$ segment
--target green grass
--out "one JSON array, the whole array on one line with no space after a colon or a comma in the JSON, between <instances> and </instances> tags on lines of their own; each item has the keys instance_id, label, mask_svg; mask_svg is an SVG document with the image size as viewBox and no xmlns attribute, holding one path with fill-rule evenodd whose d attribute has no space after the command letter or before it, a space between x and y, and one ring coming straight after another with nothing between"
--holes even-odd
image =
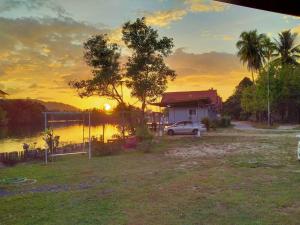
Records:
<instances>
[{"instance_id":1,"label":"green grass","mask_svg":"<svg viewBox=\"0 0 300 225\"><path fill-rule=\"evenodd\" d=\"M273 123L270 127L267 123L255 122L254 122L250 124L252 125L252 126L259 129L277 129L279 126L279 124Z\"/></svg>"},{"instance_id":2,"label":"green grass","mask_svg":"<svg viewBox=\"0 0 300 225\"><path fill-rule=\"evenodd\" d=\"M0 190L15 194L0 197L0 224L125 224L170 224L174 225L191 224L237 224L242 225L251 224L299 224L300 218L300 164L296 159L297 140L294 133L263 132L259 131L237 132L232 129L223 129L205 136L199 139L191 136L183 137L167 137L158 141L151 153L145 153L141 151L124 153L119 155L103 157L96 157L89 161L85 156L71 156L59 158L46 166L40 163L24 164L9 168L0 169L0 178L24 176L38 181L34 184L13 186L5 185L0 186ZM167 156L165 152L175 148L189 151L189 148L197 146L200 150L205 146L224 146L230 149L231 145L235 146L235 150L229 154L214 156L183 158Z\"/></svg>"}]
</instances>

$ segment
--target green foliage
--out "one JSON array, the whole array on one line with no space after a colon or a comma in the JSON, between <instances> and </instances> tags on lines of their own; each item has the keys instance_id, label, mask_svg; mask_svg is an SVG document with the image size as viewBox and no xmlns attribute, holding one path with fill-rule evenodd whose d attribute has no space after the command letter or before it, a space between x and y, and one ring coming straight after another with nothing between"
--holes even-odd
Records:
<instances>
[{"instance_id":1,"label":"green foliage","mask_svg":"<svg viewBox=\"0 0 300 225\"><path fill-rule=\"evenodd\" d=\"M205 127L207 131L209 131L211 127L211 121L208 117L204 117L203 119L202 117L201 123L204 124Z\"/></svg>"},{"instance_id":2,"label":"green foliage","mask_svg":"<svg viewBox=\"0 0 300 225\"><path fill-rule=\"evenodd\" d=\"M235 92L224 102L223 107L223 113L224 115L228 115L233 118L236 119L242 119L242 116L245 120L246 119L250 116L249 115L248 113L245 114L242 109L241 102L242 94L245 89L253 85L253 83L248 77L244 77L236 87L235 90Z\"/></svg>"},{"instance_id":3,"label":"green foliage","mask_svg":"<svg viewBox=\"0 0 300 225\"><path fill-rule=\"evenodd\" d=\"M284 65L279 67L273 64L271 64L267 69L261 70L256 81L256 85L248 88L244 90L242 97L241 103L242 107L245 112L254 113L264 113L267 109L267 96L268 82L270 85L270 101L271 107L273 114L279 114L282 121L298 121L300 117L300 67L292 65Z\"/></svg>"},{"instance_id":4,"label":"green foliage","mask_svg":"<svg viewBox=\"0 0 300 225\"><path fill-rule=\"evenodd\" d=\"M242 109L246 112L252 113L256 112L260 110L265 110L266 108L267 103L266 102L266 98L263 97L265 96L260 96L256 87L254 86L253 86L245 89L242 96L241 103Z\"/></svg>"},{"instance_id":5,"label":"green foliage","mask_svg":"<svg viewBox=\"0 0 300 225\"><path fill-rule=\"evenodd\" d=\"M117 101L122 104L123 100L122 96L123 97L118 89L122 84L123 75L120 71L119 59L120 57L120 47L114 43L110 43L106 35L101 34L92 37L85 42L84 45L85 52L84 57L87 64L92 68L92 72L93 78L89 80L73 81L70 82L70 86L76 89L80 97L88 97L94 95L102 97L106 97Z\"/></svg>"},{"instance_id":6,"label":"green foliage","mask_svg":"<svg viewBox=\"0 0 300 225\"><path fill-rule=\"evenodd\" d=\"M136 130L135 134L139 141L138 145L138 149L147 153L151 152L151 151L153 147L153 141L154 137L147 126L143 124L142 124L136 128Z\"/></svg>"},{"instance_id":7,"label":"green foliage","mask_svg":"<svg viewBox=\"0 0 300 225\"><path fill-rule=\"evenodd\" d=\"M153 140L153 135L150 131L146 125L141 125L137 127L136 130L135 134L138 139L142 141Z\"/></svg>"},{"instance_id":8,"label":"green foliage","mask_svg":"<svg viewBox=\"0 0 300 225\"><path fill-rule=\"evenodd\" d=\"M231 126L231 118L228 116L222 116L221 118L217 120L217 126L221 128L225 128Z\"/></svg>"},{"instance_id":9,"label":"green foliage","mask_svg":"<svg viewBox=\"0 0 300 225\"><path fill-rule=\"evenodd\" d=\"M119 133L125 134L123 133L134 134L135 130L136 127L140 124L142 120L141 115L141 110L138 108L131 105L123 104L121 103L116 106L113 113L118 116L119 120L118 121L119 126L118 128L121 132Z\"/></svg>"},{"instance_id":10,"label":"green foliage","mask_svg":"<svg viewBox=\"0 0 300 225\"><path fill-rule=\"evenodd\" d=\"M208 131L212 129L212 130L216 130L218 128L225 128L230 126L231 124L231 118L228 116L222 116L221 118L215 119L212 120L207 117L204 117L201 121L205 126L207 130Z\"/></svg>"},{"instance_id":11,"label":"green foliage","mask_svg":"<svg viewBox=\"0 0 300 225\"><path fill-rule=\"evenodd\" d=\"M264 34L257 35L256 31L243 32L240 37L240 39L237 43L237 47L239 50L238 55L243 63L247 63L249 71L259 71L255 86L246 88L242 93L240 104L243 110L243 114L248 113L254 114L261 119L262 115L266 113L268 103L269 101L272 112L281 115L281 120L287 121L296 120L300 121L299 96L299 65L298 61L300 57L300 45L296 43L297 33L293 33L289 30L279 33L278 38L274 43ZM234 102L238 101L232 97L228 101L228 107L226 108L234 109Z\"/></svg>"},{"instance_id":12,"label":"green foliage","mask_svg":"<svg viewBox=\"0 0 300 225\"><path fill-rule=\"evenodd\" d=\"M53 130L51 129L47 129L44 133L43 139L47 145L49 150L51 151L49 152L51 152L56 149L59 145L59 142L60 136L54 136Z\"/></svg>"},{"instance_id":13,"label":"green foliage","mask_svg":"<svg viewBox=\"0 0 300 225\"><path fill-rule=\"evenodd\" d=\"M138 19L134 22L128 22L123 25L122 32L123 36L122 38L128 48L132 51L132 55L128 59L126 66L128 79L127 83L127 87L131 89L131 95L140 100L142 104L142 112L144 113L147 102L152 102L165 91L167 87L168 79L175 80L176 72L172 70L164 63L164 58L171 54L171 51L173 47L173 39L165 37L159 39L157 30L154 29L146 24L145 18Z\"/></svg>"},{"instance_id":14,"label":"green foliage","mask_svg":"<svg viewBox=\"0 0 300 225\"><path fill-rule=\"evenodd\" d=\"M278 34L278 40L275 40L275 54L273 55L277 56L277 57L276 61L283 65L289 64L290 65L299 65L298 61L300 57L300 45L296 43L298 33L292 33L291 30L286 30Z\"/></svg>"},{"instance_id":15,"label":"green foliage","mask_svg":"<svg viewBox=\"0 0 300 225\"><path fill-rule=\"evenodd\" d=\"M240 40L236 43L236 47L238 48L238 52L237 54L240 59L243 63L243 64L247 64L247 68L252 72L252 79L254 84L254 81L253 72L257 72L263 65L264 61L264 43L267 36L264 34L259 34L258 35L257 30L252 30L248 32L242 32L240 36Z\"/></svg>"}]
</instances>

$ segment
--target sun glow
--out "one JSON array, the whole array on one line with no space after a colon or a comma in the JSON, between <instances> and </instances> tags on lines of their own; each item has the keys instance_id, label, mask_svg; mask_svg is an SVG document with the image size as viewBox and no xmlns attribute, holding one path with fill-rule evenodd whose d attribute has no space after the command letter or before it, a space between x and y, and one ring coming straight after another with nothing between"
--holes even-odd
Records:
<instances>
[{"instance_id":1,"label":"sun glow","mask_svg":"<svg viewBox=\"0 0 300 225\"><path fill-rule=\"evenodd\" d=\"M106 111L110 111L111 109L111 105L107 103L105 103L104 106L104 110Z\"/></svg>"}]
</instances>

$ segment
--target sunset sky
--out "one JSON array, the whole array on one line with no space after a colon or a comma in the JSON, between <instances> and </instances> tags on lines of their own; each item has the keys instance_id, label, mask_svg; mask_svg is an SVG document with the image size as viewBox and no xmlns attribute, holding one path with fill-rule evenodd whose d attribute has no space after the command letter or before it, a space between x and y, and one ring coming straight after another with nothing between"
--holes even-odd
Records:
<instances>
[{"instance_id":1,"label":"sunset sky","mask_svg":"<svg viewBox=\"0 0 300 225\"><path fill-rule=\"evenodd\" d=\"M93 97L86 99L80 99L68 85L68 81L86 78L90 77L90 71L83 61L83 54L82 43L92 34L108 33L112 39L122 45L120 38L120 28L124 22L143 16L147 17L147 23L158 29L160 35L174 38L175 45L174 52L166 61L178 74L177 79L169 85L168 91L206 90L213 87L218 90L219 94L225 99L232 93L237 83L245 76L249 74L236 57L236 51L235 44L241 32L256 28L261 33L266 33L272 38L276 37L278 32L289 29L300 33L300 18L274 13L225 4L213 1L195 0L55 0L0 0L0 89L8 93L10 98L30 98L67 103L81 108L102 107L107 102L113 103L103 98ZM135 98L131 100L127 91L127 98L132 103L136 102ZM124 47L123 54L127 52Z\"/></svg>"}]
</instances>

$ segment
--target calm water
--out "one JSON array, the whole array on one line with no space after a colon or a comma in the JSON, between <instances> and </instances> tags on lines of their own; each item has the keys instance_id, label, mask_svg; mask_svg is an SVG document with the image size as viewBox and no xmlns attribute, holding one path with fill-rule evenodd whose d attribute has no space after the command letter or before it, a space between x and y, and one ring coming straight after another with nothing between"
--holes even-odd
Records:
<instances>
[{"instance_id":1,"label":"calm water","mask_svg":"<svg viewBox=\"0 0 300 225\"><path fill-rule=\"evenodd\" d=\"M0 128L0 152L4 152L19 151L23 150L23 143L26 143L30 144L30 147L39 147L44 148L45 144L42 138L43 136L43 132L42 128L34 128L36 129L25 127L21 128L19 127L14 129L10 128ZM60 136L60 141L61 145L72 143L83 143L83 124L61 123L54 123L50 125L53 129L54 135ZM91 136L94 136L98 138L102 135L104 126L104 140L110 139L115 134L120 134L116 126L109 124L105 124L107 125L101 125L91 126ZM85 139L87 143L88 140L88 126L84 126Z\"/></svg>"}]
</instances>

